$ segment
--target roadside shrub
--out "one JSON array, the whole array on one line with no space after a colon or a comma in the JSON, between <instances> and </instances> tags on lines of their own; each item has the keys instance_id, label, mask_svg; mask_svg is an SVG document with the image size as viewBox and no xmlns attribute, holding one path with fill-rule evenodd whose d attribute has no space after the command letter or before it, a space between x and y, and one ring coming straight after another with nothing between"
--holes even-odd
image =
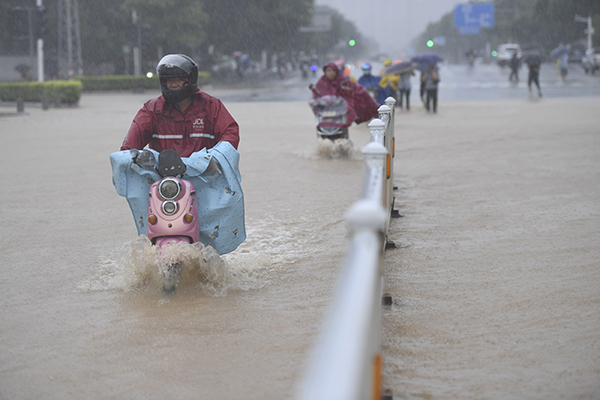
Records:
<instances>
[{"instance_id":1,"label":"roadside shrub","mask_svg":"<svg viewBox=\"0 0 600 400\"><path fill-rule=\"evenodd\" d=\"M78 104L82 91L128 90L159 89L159 82L157 76L150 77L142 76L120 76L81 77L68 81L27 82L9 83L0 83L0 100L5 101L15 101L20 98L27 102L41 102L43 93L47 93L49 102L53 102L55 94L59 94L62 103L73 104ZM199 86L209 83L211 78L209 73L203 72L199 72L198 83Z\"/></svg>"},{"instance_id":2,"label":"roadside shrub","mask_svg":"<svg viewBox=\"0 0 600 400\"><path fill-rule=\"evenodd\" d=\"M84 76L76 79L82 83L84 91L124 90L159 89L159 83L158 76L154 75L152 77L142 76L120 75L116 75L114 76ZM210 75L205 72L199 72L198 82L199 86L210 82Z\"/></svg>"},{"instance_id":3,"label":"roadside shrub","mask_svg":"<svg viewBox=\"0 0 600 400\"><path fill-rule=\"evenodd\" d=\"M60 95L60 99L62 103L73 104L77 104L81 96L82 86L80 82L76 81L49 81L45 82L30 82L8 83L0 83L0 100L5 101L15 101L20 98L27 102L41 102L43 93L48 94L48 99L52 102L56 93Z\"/></svg>"}]
</instances>

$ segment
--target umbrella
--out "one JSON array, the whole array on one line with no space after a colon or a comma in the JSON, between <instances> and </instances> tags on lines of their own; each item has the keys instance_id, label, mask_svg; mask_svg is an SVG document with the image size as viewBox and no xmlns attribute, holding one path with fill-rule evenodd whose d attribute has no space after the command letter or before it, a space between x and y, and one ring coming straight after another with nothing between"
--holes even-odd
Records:
<instances>
[{"instance_id":1,"label":"umbrella","mask_svg":"<svg viewBox=\"0 0 600 400\"><path fill-rule=\"evenodd\" d=\"M345 64L345 59L341 59L334 61L334 63L338 68L339 69L341 70Z\"/></svg>"},{"instance_id":2,"label":"umbrella","mask_svg":"<svg viewBox=\"0 0 600 400\"><path fill-rule=\"evenodd\" d=\"M525 63L528 64L541 64L541 57L539 53L540 52L524 52L521 60Z\"/></svg>"},{"instance_id":3,"label":"umbrella","mask_svg":"<svg viewBox=\"0 0 600 400\"><path fill-rule=\"evenodd\" d=\"M550 55L552 59L560 58L561 57L565 54L568 54L569 50L569 47L567 46L560 46L551 51L551 55Z\"/></svg>"},{"instance_id":4,"label":"umbrella","mask_svg":"<svg viewBox=\"0 0 600 400\"><path fill-rule=\"evenodd\" d=\"M397 74L401 73L408 72L414 68L412 64L409 62L400 62L398 63L392 64L392 65L386 68L383 74L385 75L390 74Z\"/></svg>"},{"instance_id":5,"label":"umbrella","mask_svg":"<svg viewBox=\"0 0 600 400\"><path fill-rule=\"evenodd\" d=\"M430 65L435 64L439 62L443 62L445 60L437 54L433 53L423 53L415 56L411 59L411 63L416 63L418 69L426 68Z\"/></svg>"}]
</instances>

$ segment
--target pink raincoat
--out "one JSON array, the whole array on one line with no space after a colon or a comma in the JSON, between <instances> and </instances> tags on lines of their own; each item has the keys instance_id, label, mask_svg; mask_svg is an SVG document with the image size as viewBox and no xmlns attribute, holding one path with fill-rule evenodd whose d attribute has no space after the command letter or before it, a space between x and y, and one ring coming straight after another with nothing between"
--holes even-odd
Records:
<instances>
[{"instance_id":1,"label":"pink raincoat","mask_svg":"<svg viewBox=\"0 0 600 400\"><path fill-rule=\"evenodd\" d=\"M348 79L340 73L334 62L324 65L323 70L327 67L334 68L337 73L335 79L329 80L324 74L319 80L316 85L319 96L330 95L335 95L343 97L348 103L348 121L351 125L352 120L358 124L368 121L378 115L377 111L380 105L376 102L372 98L364 87Z\"/></svg>"}]
</instances>

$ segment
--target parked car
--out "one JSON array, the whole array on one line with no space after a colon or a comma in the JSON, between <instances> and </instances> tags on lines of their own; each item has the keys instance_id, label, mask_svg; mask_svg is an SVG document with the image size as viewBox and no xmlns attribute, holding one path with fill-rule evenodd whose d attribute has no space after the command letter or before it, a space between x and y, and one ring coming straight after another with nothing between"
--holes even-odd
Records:
<instances>
[{"instance_id":1,"label":"parked car","mask_svg":"<svg viewBox=\"0 0 600 400\"><path fill-rule=\"evenodd\" d=\"M522 56L521 48L519 44L507 43L509 44L502 44L498 46L496 58L496 62L500 67L508 66L513 55L516 50L517 52L517 56L520 60Z\"/></svg>"},{"instance_id":2,"label":"parked car","mask_svg":"<svg viewBox=\"0 0 600 400\"><path fill-rule=\"evenodd\" d=\"M569 62L572 63L581 63L586 51L586 46L580 43L572 43L571 46L569 53Z\"/></svg>"},{"instance_id":3,"label":"parked car","mask_svg":"<svg viewBox=\"0 0 600 400\"><path fill-rule=\"evenodd\" d=\"M590 49L586 50L585 54L582 58L582 66L586 74L591 72L592 76L596 71L600 69L600 47Z\"/></svg>"}]
</instances>

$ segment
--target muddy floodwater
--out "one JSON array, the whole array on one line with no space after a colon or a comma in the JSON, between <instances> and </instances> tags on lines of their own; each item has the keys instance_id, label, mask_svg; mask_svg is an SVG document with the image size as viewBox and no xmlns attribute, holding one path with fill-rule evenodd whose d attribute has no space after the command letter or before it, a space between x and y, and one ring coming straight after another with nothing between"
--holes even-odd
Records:
<instances>
[{"instance_id":1,"label":"muddy floodwater","mask_svg":"<svg viewBox=\"0 0 600 400\"><path fill-rule=\"evenodd\" d=\"M0 116L0 185L4 199L0 214L0 399L272 399L293 398L318 334L347 251L346 211L360 196L364 168L360 149L370 140L367 126L354 126L349 133L353 144L336 148L317 142L312 114L305 102L265 103L228 102L226 106L241 126L240 164L246 209L247 242L223 257L202 246L184 249L190 267L176 296L164 296L156 277L154 249L137 233L126 201L112 187L109 153L117 151L133 117L145 100L159 93L142 94L84 94L78 107L43 110L30 106L24 115ZM411 111L397 110L395 175L396 207L405 217L392 220L390 237L399 247L385 253L385 291L391 293L395 303L383 311L384 385L399 399L596 399L600 398L600 113L600 98L439 103L438 115L428 114L416 103Z\"/></svg>"},{"instance_id":2,"label":"muddy floodwater","mask_svg":"<svg viewBox=\"0 0 600 400\"><path fill-rule=\"evenodd\" d=\"M393 293L396 304L384 313L384 349L387 383L401 399L600 399L600 115L593 109L600 104L598 98L571 100L463 103L441 104L440 115L423 118L412 116L398 118L397 139L400 149L396 169L397 200L404 218L393 222L391 235L402 249L386 252L386 291Z\"/></svg>"}]
</instances>

